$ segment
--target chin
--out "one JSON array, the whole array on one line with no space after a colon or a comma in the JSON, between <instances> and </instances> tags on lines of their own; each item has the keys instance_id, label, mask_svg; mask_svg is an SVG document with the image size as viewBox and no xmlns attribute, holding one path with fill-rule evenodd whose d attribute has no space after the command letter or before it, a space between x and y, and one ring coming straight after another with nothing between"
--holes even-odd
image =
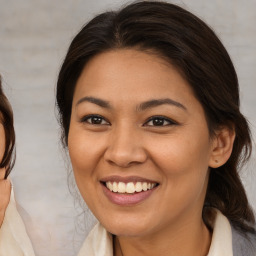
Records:
<instances>
[{"instance_id":1,"label":"chin","mask_svg":"<svg viewBox=\"0 0 256 256\"><path fill-rule=\"evenodd\" d=\"M127 219L123 216L122 218L115 217L114 218L114 214L109 216L113 216L111 219L108 219L100 220L101 224L106 228L106 230L112 234L119 236L132 236L130 237L142 236L149 232L149 228L152 224L150 226L150 222L145 221L145 218L135 217L131 218L129 215Z\"/></svg>"},{"instance_id":2,"label":"chin","mask_svg":"<svg viewBox=\"0 0 256 256\"><path fill-rule=\"evenodd\" d=\"M134 237L138 237L146 235L148 230L147 229L146 227L142 227L127 225L121 225L117 226L112 226L108 228L109 227L104 227L106 228L108 232L117 236Z\"/></svg>"}]
</instances>

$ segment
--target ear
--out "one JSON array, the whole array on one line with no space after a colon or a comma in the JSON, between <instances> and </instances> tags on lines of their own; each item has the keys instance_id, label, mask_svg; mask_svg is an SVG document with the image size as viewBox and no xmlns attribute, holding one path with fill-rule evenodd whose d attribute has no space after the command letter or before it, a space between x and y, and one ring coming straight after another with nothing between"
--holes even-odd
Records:
<instances>
[{"instance_id":1,"label":"ear","mask_svg":"<svg viewBox=\"0 0 256 256\"><path fill-rule=\"evenodd\" d=\"M212 150L211 155L209 161L209 167L216 168L217 168L225 164L228 160L231 155L235 138L235 133L234 129L227 127L222 127L217 131L215 136L212 141Z\"/></svg>"}]
</instances>

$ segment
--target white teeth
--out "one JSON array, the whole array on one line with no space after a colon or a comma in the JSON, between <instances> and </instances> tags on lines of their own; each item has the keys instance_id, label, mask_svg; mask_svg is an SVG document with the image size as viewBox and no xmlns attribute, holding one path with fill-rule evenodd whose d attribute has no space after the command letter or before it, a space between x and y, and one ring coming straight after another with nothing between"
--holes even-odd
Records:
<instances>
[{"instance_id":1,"label":"white teeth","mask_svg":"<svg viewBox=\"0 0 256 256\"><path fill-rule=\"evenodd\" d=\"M137 183L131 182L130 182L126 184L123 182L113 182L108 181L107 183L106 181L106 187L111 191L117 193L125 193L132 194L136 192L140 192L149 190L155 187L156 185L156 183L140 182L135 182Z\"/></svg>"},{"instance_id":2,"label":"white teeth","mask_svg":"<svg viewBox=\"0 0 256 256\"><path fill-rule=\"evenodd\" d=\"M142 183L140 182L136 182L135 189L136 192L141 192L142 190Z\"/></svg>"},{"instance_id":3,"label":"white teeth","mask_svg":"<svg viewBox=\"0 0 256 256\"><path fill-rule=\"evenodd\" d=\"M148 183L144 182L143 181L142 186L143 191L147 191L147 184Z\"/></svg>"},{"instance_id":4,"label":"white teeth","mask_svg":"<svg viewBox=\"0 0 256 256\"><path fill-rule=\"evenodd\" d=\"M129 193L134 193L135 191L135 187L133 182L128 182L130 183L127 183L126 187L126 191L124 192Z\"/></svg>"},{"instance_id":5,"label":"white teeth","mask_svg":"<svg viewBox=\"0 0 256 256\"><path fill-rule=\"evenodd\" d=\"M111 182L106 182L106 184L107 188L111 191L113 191L113 186Z\"/></svg>"},{"instance_id":6,"label":"white teeth","mask_svg":"<svg viewBox=\"0 0 256 256\"><path fill-rule=\"evenodd\" d=\"M116 182L114 182L113 185L113 192L118 192L118 186Z\"/></svg>"},{"instance_id":7,"label":"white teeth","mask_svg":"<svg viewBox=\"0 0 256 256\"><path fill-rule=\"evenodd\" d=\"M125 183L121 182L119 182L118 185L118 192L121 193L125 193L126 191L126 187Z\"/></svg>"}]
</instances>

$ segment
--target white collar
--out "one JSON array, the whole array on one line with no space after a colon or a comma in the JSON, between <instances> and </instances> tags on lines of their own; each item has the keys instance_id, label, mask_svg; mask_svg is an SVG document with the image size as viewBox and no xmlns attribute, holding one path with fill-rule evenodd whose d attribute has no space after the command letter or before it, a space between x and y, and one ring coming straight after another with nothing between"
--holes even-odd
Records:
<instances>
[{"instance_id":1,"label":"white collar","mask_svg":"<svg viewBox=\"0 0 256 256\"><path fill-rule=\"evenodd\" d=\"M217 212L213 227L213 231L211 244L209 252L207 256L220 256L218 255L227 256L233 256L232 241L232 233L231 226L228 220L220 211L216 210Z\"/></svg>"},{"instance_id":2,"label":"white collar","mask_svg":"<svg viewBox=\"0 0 256 256\"><path fill-rule=\"evenodd\" d=\"M30 240L28 236L23 222L16 208L16 204L13 191L13 187L11 193L10 201L6 210L4 220L1 227L0 232L0 255L27 256L35 256L33 248Z\"/></svg>"},{"instance_id":3,"label":"white collar","mask_svg":"<svg viewBox=\"0 0 256 256\"><path fill-rule=\"evenodd\" d=\"M232 243L232 233L230 224L228 220L220 211L216 210L217 213L214 221L213 228L213 232L211 244L209 252L207 256L233 256ZM97 223L94 228L90 232L81 248L80 252L79 252L78 256L113 256L113 246L112 235L108 232L106 230L100 223Z\"/></svg>"}]
</instances>

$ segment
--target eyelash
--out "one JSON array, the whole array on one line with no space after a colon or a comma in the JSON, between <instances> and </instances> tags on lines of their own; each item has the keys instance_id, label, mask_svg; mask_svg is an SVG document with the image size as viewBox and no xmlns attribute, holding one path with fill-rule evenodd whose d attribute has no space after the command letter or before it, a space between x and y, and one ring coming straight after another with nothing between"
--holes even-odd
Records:
<instances>
[{"instance_id":1,"label":"eyelash","mask_svg":"<svg viewBox=\"0 0 256 256\"><path fill-rule=\"evenodd\" d=\"M88 115L82 118L81 121L83 123L88 123L94 125L106 125L110 124L105 118L99 115L93 114L95 115ZM97 123L93 123L92 120L94 117L96 122L96 119L100 120L99 119L106 121L104 122L106 122L105 124L99 123L101 124ZM87 121L91 119L91 122Z\"/></svg>"},{"instance_id":2,"label":"eyelash","mask_svg":"<svg viewBox=\"0 0 256 256\"><path fill-rule=\"evenodd\" d=\"M163 116L153 116L145 122L146 123L142 125L144 126L161 127L166 126L177 125L177 122L174 121L169 118L167 118ZM95 115L88 115L82 118L81 121L83 123L87 123L93 125L110 125L110 122L103 117L104 116L93 114ZM149 125L148 123L152 122L152 124L154 124L154 121L160 121L160 125L155 124L155 125ZM92 122L97 121L101 122L104 121L104 123L94 123ZM91 120L95 119L94 120L94 121ZM162 126L161 124L162 122Z\"/></svg>"},{"instance_id":3,"label":"eyelash","mask_svg":"<svg viewBox=\"0 0 256 256\"><path fill-rule=\"evenodd\" d=\"M146 122L143 126L145 126L145 124L147 124L146 126L160 127L165 126L177 125L177 122L174 121L169 118L167 118L163 116L154 116L152 117L148 120ZM163 122L162 124L164 125L148 125L147 123L156 121L157 120Z\"/></svg>"}]
</instances>

